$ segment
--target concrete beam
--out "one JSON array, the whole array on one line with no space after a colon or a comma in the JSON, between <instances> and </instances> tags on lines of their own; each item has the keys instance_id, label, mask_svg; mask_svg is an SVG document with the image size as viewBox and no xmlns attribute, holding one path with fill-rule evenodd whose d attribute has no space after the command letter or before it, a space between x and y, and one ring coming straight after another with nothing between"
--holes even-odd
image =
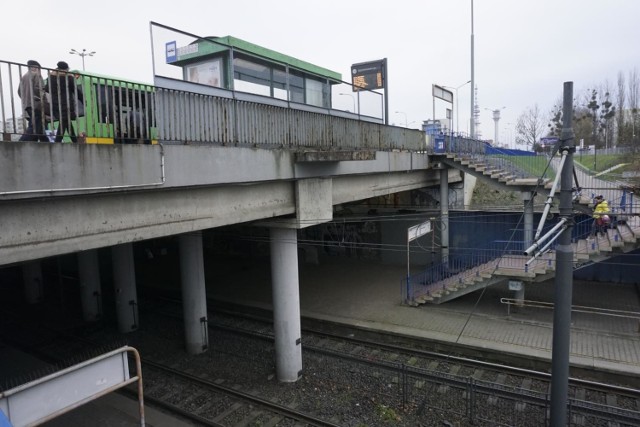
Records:
<instances>
[{"instance_id":1,"label":"concrete beam","mask_svg":"<svg viewBox=\"0 0 640 427\"><path fill-rule=\"evenodd\" d=\"M275 181L245 185L233 185L160 190L135 191L67 197L41 198L30 200L13 200L1 202L0 221L3 225L3 232L0 236L0 265L137 241L234 224L269 219L294 214L296 210L295 183L288 181ZM344 177L332 180L331 191L332 205L361 200L372 197L434 185L439 181L434 173L414 172Z\"/></svg>"},{"instance_id":2,"label":"concrete beam","mask_svg":"<svg viewBox=\"0 0 640 427\"><path fill-rule=\"evenodd\" d=\"M333 205L437 185L439 181L437 173L429 168L429 157L423 153L397 152L375 152L374 160L296 163L294 151L208 146L171 146L20 143L22 144L0 144L0 220L4 227L0 237L0 266L30 260L245 222L279 218L297 213L295 228L331 219ZM460 182L459 171L449 173L449 182Z\"/></svg>"},{"instance_id":3,"label":"concrete beam","mask_svg":"<svg viewBox=\"0 0 640 427\"><path fill-rule=\"evenodd\" d=\"M182 146L67 144L48 144L26 142L18 144L0 144L0 200L47 197L56 197L80 194L127 191L160 188L164 189L196 186L241 184L280 180L416 171L423 171L429 168L429 156L423 153L397 152L374 152L366 150L359 154L351 152L350 159L357 158L361 161L318 161L296 162L296 152L289 150L275 150L207 145Z\"/></svg>"},{"instance_id":4,"label":"concrete beam","mask_svg":"<svg viewBox=\"0 0 640 427\"><path fill-rule=\"evenodd\" d=\"M376 160L376 152L372 150L359 150L357 151L313 151L297 152L295 158L297 162L328 162L349 161Z\"/></svg>"}]
</instances>

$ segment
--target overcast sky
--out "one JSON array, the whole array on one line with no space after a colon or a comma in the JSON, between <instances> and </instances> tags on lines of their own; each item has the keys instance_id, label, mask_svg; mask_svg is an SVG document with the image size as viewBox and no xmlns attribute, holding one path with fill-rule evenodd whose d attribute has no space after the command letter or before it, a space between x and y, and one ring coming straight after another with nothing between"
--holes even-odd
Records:
<instances>
[{"instance_id":1,"label":"overcast sky","mask_svg":"<svg viewBox=\"0 0 640 427\"><path fill-rule=\"evenodd\" d=\"M101 1L88 0L66 6L46 0L4 2L0 8L4 23L0 27L1 59L24 63L29 59L38 60L43 66L54 68L57 61L66 60L75 69L82 69L81 57L69 54L70 49L96 51L95 56L86 58L86 70L146 82L153 82L149 22L153 21L201 36L220 36L231 35L341 73L344 81L350 81L350 64L384 58L388 60L390 122L405 125L405 119L414 126L432 117L431 85L460 86L471 78L471 0L319 1L308 0L154 1L117 0ZM482 136L490 140L495 136L491 110L501 108L500 139L509 139L518 116L527 108L536 104L546 113L561 97L563 82L573 80L575 93L608 80L614 88L618 72L628 73L635 68L640 69L640 0L474 0L475 72ZM469 131L470 84L458 90L461 131ZM437 105L437 116L443 116L446 105L441 100Z\"/></svg>"}]
</instances>

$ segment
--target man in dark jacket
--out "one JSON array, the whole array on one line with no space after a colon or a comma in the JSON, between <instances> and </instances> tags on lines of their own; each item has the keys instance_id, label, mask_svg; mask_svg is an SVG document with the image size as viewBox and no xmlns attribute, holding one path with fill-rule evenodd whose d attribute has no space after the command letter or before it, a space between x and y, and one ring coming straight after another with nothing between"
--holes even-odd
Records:
<instances>
[{"instance_id":1,"label":"man in dark jacket","mask_svg":"<svg viewBox=\"0 0 640 427\"><path fill-rule=\"evenodd\" d=\"M62 142L65 132L68 132L72 142L77 142L76 134L71 123L71 121L76 119L77 113L76 99L83 103L82 93L77 88L75 81L74 75L69 73L69 67L66 62L61 61L57 63L57 69L51 72L45 88L50 94L52 102L52 107L53 117L59 121L55 142Z\"/></svg>"},{"instance_id":2,"label":"man in dark jacket","mask_svg":"<svg viewBox=\"0 0 640 427\"><path fill-rule=\"evenodd\" d=\"M21 136L20 141L40 141L49 142L44 130L44 120L43 109L45 100L44 91L45 84L41 74L41 66L36 60L30 60L27 62L28 70L22 77L18 89L18 95L21 99L24 115L28 125L25 133Z\"/></svg>"}]
</instances>

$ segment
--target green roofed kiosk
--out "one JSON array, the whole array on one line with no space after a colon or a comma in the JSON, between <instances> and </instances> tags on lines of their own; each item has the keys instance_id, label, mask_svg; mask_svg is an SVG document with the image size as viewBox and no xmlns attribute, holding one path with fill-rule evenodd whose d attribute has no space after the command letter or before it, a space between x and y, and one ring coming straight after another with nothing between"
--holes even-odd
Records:
<instances>
[{"instance_id":1,"label":"green roofed kiosk","mask_svg":"<svg viewBox=\"0 0 640 427\"><path fill-rule=\"evenodd\" d=\"M199 39L186 46L176 46L174 42L167 43L167 63L182 68L185 81L231 90L235 90L323 108L331 108L331 85L343 83L341 74L231 36L209 37Z\"/></svg>"}]
</instances>

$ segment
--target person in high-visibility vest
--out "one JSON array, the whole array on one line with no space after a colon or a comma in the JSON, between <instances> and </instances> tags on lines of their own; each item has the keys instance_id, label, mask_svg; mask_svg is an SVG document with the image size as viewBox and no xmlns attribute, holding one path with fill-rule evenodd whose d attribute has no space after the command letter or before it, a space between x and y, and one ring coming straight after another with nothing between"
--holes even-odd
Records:
<instances>
[{"instance_id":1,"label":"person in high-visibility vest","mask_svg":"<svg viewBox=\"0 0 640 427\"><path fill-rule=\"evenodd\" d=\"M595 204L594 211L592 216L594 220L591 235L594 236L599 233L605 234L610 221L610 217L609 216L610 210L607 202L602 195L597 195L594 199Z\"/></svg>"}]
</instances>

